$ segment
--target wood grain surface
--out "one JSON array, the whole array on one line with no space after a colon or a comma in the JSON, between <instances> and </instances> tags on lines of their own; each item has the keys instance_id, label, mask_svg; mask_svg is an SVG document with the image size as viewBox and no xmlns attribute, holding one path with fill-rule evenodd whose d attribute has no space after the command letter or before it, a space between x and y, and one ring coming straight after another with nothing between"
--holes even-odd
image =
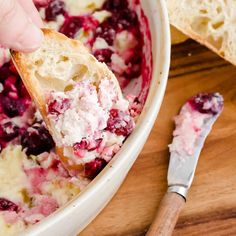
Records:
<instances>
[{"instance_id":1,"label":"wood grain surface","mask_svg":"<svg viewBox=\"0 0 236 236\"><path fill-rule=\"evenodd\" d=\"M207 140L204 149L201 154L196 173L186 204L181 214L174 232L174 236L192 235L222 236L236 235L236 112L236 68L223 60L207 49L191 40L185 42L172 48L172 60L168 85L164 101L160 112L150 136L144 148L120 189L112 200L96 219L79 235L84 236L138 236L144 235L151 223L162 197L165 193L166 187L166 177L169 157L167 145L171 142L174 125L172 119L178 112L182 104L191 96L203 91L219 92L224 96L225 102L224 111L214 126L212 131Z\"/></svg>"}]
</instances>

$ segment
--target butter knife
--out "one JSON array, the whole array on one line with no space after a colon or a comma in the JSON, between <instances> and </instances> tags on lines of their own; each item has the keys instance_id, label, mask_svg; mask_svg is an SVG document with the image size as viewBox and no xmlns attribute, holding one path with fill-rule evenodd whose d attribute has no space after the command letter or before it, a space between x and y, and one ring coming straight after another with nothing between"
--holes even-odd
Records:
<instances>
[{"instance_id":1,"label":"butter knife","mask_svg":"<svg viewBox=\"0 0 236 236\"><path fill-rule=\"evenodd\" d=\"M146 235L147 236L171 236L175 226L179 215L186 201L188 191L192 183L199 156L204 144L206 138L210 132L214 123L222 111L223 107L223 97L218 93L201 93L189 99L182 107L179 115L175 119L176 128L173 134L174 138L172 143L169 147L170 153L170 158L168 172L168 189L160 204L158 211L154 220Z\"/></svg>"}]
</instances>

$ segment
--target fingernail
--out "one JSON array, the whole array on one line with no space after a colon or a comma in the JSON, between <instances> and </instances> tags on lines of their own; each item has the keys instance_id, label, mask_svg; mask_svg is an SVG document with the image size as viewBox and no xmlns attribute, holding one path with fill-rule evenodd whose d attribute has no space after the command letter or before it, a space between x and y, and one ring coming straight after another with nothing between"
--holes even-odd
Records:
<instances>
[{"instance_id":1,"label":"fingernail","mask_svg":"<svg viewBox=\"0 0 236 236\"><path fill-rule=\"evenodd\" d=\"M31 23L29 23L20 37L19 37L17 45L18 50L25 52L30 52L35 50L40 47L41 43L43 39L43 35L42 31L33 24Z\"/></svg>"}]
</instances>

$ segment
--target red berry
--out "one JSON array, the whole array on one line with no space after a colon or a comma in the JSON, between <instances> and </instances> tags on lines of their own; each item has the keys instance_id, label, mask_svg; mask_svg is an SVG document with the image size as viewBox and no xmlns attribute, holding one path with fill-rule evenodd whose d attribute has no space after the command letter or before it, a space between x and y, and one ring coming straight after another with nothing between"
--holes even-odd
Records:
<instances>
[{"instance_id":1,"label":"red berry","mask_svg":"<svg viewBox=\"0 0 236 236\"><path fill-rule=\"evenodd\" d=\"M12 61L11 59L10 63L10 67L9 68L11 71L12 72L15 74L18 74L17 70L15 66Z\"/></svg>"},{"instance_id":2,"label":"red berry","mask_svg":"<svg viewBox=\"0 0 236 236\"><path fill-rule=\"evenodd\" d=\"M15 124L9 121L9 122L6 123L0 126L0 138L5 141L8 142L15 138L19 135L19 127Z\"/></svg>"},{"instance_id":3,"label":"red berry","mask_svg":"<svg viewBox=\"0 0 236 236\"><path fill-rule=\"evenodd\" d=\"M11 201L4 198L0 198L0 211L16 211L18 210L18 206L16 204Z\"/></svg>"},{"instance_id":4,"label":"red berry","mask_svg":"<svg viewBox=\"0 0 236 236\"><path fill-rule=\"evenodd\" d=\"M108 0L104 3L103 8L109 11L122 11L120 10L124 9L128 8L128 4L127 0Z\"/></svg>"},{"instance_id":5,"label":"red berry","mask_svg":"<svg viewBox=\"0 0 236 236\"><path fill-rule=\"evenodd\" d=\"M41 124L39 123L35 123L24 132L21 138L21 144L26 150L26 154L28 155L32 154L34 155L38 155L44 152L49 152L55 145L53 140L47 129Z\"/></svg>"},{"instance_id":6,"label":"red berry","mask_svg":"<svg viewBox=\"0 0 236 236\"><path fill-rule=\"evenodd\" d=\"M86 152L84 151L93 151L97 149L100 145L102 141L102 139L98 139L93 141L94 142L90 142L85 139L84 138L81 142L77 143L76 142L73 146L73 148L75 155L76 155L80 157L84 157L84 156Z\"/></svg>"},{"instance_id":7,"label":"red berry","mask_svg":"<svg viewBox=\"0 0 236 236\"><path fill-rule=\"evenodd\" d=\"M133 130L134 128L134 122L132 117L124 112L117 109L113 109L110 111L110 115L107 124L107 130L118 135L128 136Z\"/></svg>"},{"instance_id":8,"label":"red berry","mask_svg":"<svg viewBox=\"0 0 236 236\"><path fill-rule=\"evenodd\" d=\"M86 177L92 179L96 177L106 165L107 163L104 159L98 158L95 159L95 160L85 164L84 171Z\"/></svg>"},{"instance_id":9,"label":"red berry","mask_svg":"<svg viewBox=\"0 0 236 236\"><path fill-rule=\"evenodd\" d=\"M102 142L102 138L95 140L94 141L89 143L88 147L88 151L93 151L100 147L100 145Z\"/></svg>"},{"instance_id":10,"label":"red berry","mask_svg":"<svg viewBox=\"0 0 236 236\"><path fill-rule=\"evenodd\" d=\"M4 89L10 91L8 90L12 91L17 92L17 89L15 85L17 80L17 77L15 76L10 76L5 80L4 85Z\"/></svg>"},{"instance_id":11,"label":"red berry","mask_svg":"<svg viewBox=\"0 0 236 236\"><path fill-rule=\"evenodd\" d=\"M65 5L66 4L62 1L58 0L51 0L45 10L45 20L48 21L55 21L57 16L61 14L64 14L65 10L64 11Z\"/></svg>"},{"instance_id":12,"label":"red berry","mask_svg":"<svg viewBox=\"0 0 236 236\"><path fill-rule=\"evenodd\" d=\"M84 138L81 142L77 143L76 142L73 146L74 151L79 150L86 150L89 144L87 140L85 139Z\"/></svg>"},{"instance_id":13,"label":"red berry","mask_svg":"<svg viewBox=\"0 0 236 236\"><path fill-rule=\"evenodd\" d=\"M8 117L12 118L14 117L23 115L28 106L28 103L27 105L25 100L25 103L23 99L21 99L15 100L8 97L2 97L1 100L2 107L4 112Z\"/></svg>"},{"instance_id":14,"label":"red berry","mask_svg":"<svg viewBox=\"0 0 236 236\"><path fill-rule=\"evenodd\" d=\"M83 24L83 18L79 16L80 17L71 17L66 19L64 23L60 29L60 32L71 38L74 38L75 37L77 32L82 28Z\"/></svg>"},{"instance_id":15,"label":"red berry","mask_svg":"<svg viewBox=\"0 0 236 236\"><path fill-rule=\"evenodd\" d=\"M112 23L111 25L108 20L104 22L96 29L96 37L98 37L102 38L110 45L112 45L115 38L116 33L115 28Z\"/></svg>"},{"instance_id":16,"label":"red berry","mask_svg":"<svg viewBox=\"0 0 236 236\"><path fill-rule=\"evenodd\" d=\"M217 93L201 93L193 97L189 100L189 104L190 104L192 108L200 112L201 113L216 115L216 114L220 113L223 107L223 99L221 95Z\"/></svg>"},{"instance_id":17,"label":"red berry","mask_svg":"<svg viewBox=\"0 0 236 236\"><path fill-rule=\"evenodd\" d=\"M61 114L67 110L70 106L70 102L69 99L63 99L60 101L54 100L49 103L48 106L48 112L51 114L57 115Z\"/></svg>"},{"instance_id":18,"label":"red berry","mask_svg":"<svg viewBox=\"0 0 236 236\"><path fill-rule=\"evenodd\" d=\"M80 29L82 28L86 31L90 30L94 31L98 26L99 22L92 17L90 16L73 16L67 18L64 23L60 29L60 32L71 38L74 38Z\"/></svg>"},{"instance_id":19,"label":"red berry","mask_svg":"<svg viewBox=\"0 0 236 236\"><path fill-rule=\"evenodd\" d=\"M94 53L94 55L98 60L98 61L107 63L107 64L111 62L111 56L113 52L109 49L98 49L100 50L96 50Z\"/></svg>"}]
</instances>

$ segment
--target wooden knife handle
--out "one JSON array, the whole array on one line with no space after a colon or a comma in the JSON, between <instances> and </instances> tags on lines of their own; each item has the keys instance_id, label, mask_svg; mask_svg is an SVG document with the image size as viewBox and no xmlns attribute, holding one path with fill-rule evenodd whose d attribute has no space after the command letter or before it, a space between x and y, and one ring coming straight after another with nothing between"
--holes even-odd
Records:
<instances>
[{"instance_id":1,"label":"wooden knife handle","mask_svg":"<svg viewBox=\"0 0 236 236\"><path fill-rule=\"evenodd\" d=\"M161 202L157 213L153 222L146 235L147 236L171 236L174 229L180 213L185 203L185 199L180 195L176 193L168 192L167 192Z\"/></svg>"}]
</instances>

